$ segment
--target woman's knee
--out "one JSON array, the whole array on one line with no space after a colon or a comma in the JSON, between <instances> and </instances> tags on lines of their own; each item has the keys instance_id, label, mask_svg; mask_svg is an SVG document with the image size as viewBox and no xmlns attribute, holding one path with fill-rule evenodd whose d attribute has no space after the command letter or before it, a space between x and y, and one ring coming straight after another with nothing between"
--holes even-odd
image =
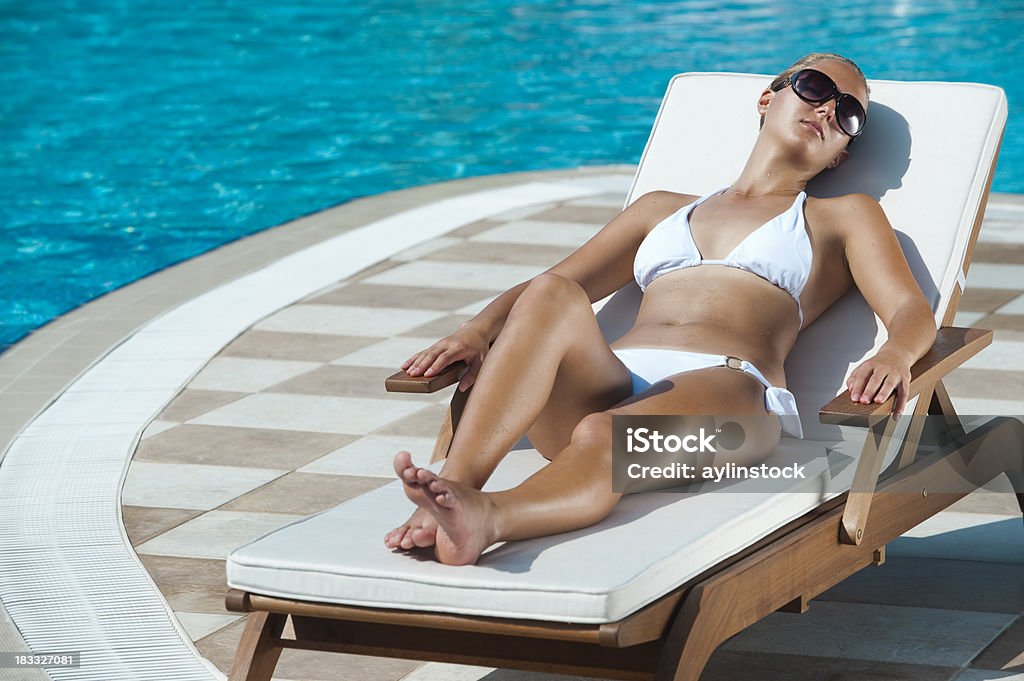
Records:
<instances>
[{"instance_id":1,"label":"woman's knee","mask_svg":"<svg viewBox=\"0 0 1024 681\"><path fill-rule=\"evenodd\" d=\"M580 284L574 280L564 276L553 273L545 272L533 278L520 295L513 307L512 312L525 307L531 310L546 309L555 311L562 315L575 308L585 305L589 308L590 302L586 292Z\"/></svg>"},{"instance_id":2,"label":"woman's knee","mask_svg":"<svg viewBox=\"0 0 1024 681\"><path fill-rule=\"evenodd\" d=\"M587 457L599 457L603 460L611 461L612 447L612 415L607 412L595 412L583 417L573 430L570 440L570 444L573 448L587 453Z\"/></svg>"}]
</instances>

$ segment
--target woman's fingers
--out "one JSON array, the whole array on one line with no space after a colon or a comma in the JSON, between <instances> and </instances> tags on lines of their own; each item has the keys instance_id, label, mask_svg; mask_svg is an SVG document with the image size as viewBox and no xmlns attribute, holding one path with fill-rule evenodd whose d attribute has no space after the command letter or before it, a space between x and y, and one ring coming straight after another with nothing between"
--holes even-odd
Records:
<instances>
[{"instance_id":1,"label":"woman's fingers","mask_svg":"<svg viewBox=\"0 0 1024 681\"><path fill-rule=\"evenodd\" d=\"M885 374L877 370L873 371L862 392L860 400L861 404L867 404L874 400L885 377Z\"/></svg>"},{"instance_id":2,"label":"woman's fingers","mask_svg":"<svg viewBox=\"0 0 1024 681\"><path fill-rule=\"evenodd\" d=\"M899 381L896 390L896 403L894 406L893 413L895 417L901 416L907 402L907 394L909 391L909 380L905 378Z\"/></svg>"}]
</instances>

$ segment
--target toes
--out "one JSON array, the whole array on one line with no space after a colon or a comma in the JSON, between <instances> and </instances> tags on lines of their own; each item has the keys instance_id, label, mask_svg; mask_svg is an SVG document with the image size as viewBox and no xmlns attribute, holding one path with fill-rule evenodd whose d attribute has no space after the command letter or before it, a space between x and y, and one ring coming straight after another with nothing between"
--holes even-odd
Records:
<instances>
[{"instance_id":1,"label":"toes","mask_svg":"<svg viewBox=\"0 0 1024 681\"><path fill-rule=\"evenodd\" d=\"M436 539L436 531L429 530L425 528L415 528L410 534L413 544L418 547L425 547L434 546Z\"/></svg>"},{"instance_id":2,"label":"toes","mask_svg":"<svg viewBox=\"0 0 1024 681\"><path fill-rule=\"evenodd\" d=\"M396 528L387 534L385 538L385 543L387 547L394 548L400 545L401 541L408 532L409 528L408 526L400 526L402 527Z\"/></svg>"},{"instance_id":3,"label":"toes","mask_svg":"<svg viewBox=\"0 0 1024 681\"><path fill-rule=\"evenodd\" d=\"M393 467L397 476L405 478L405 473L407 470L414 469L411 454L405 450L400 450L395 456L393 460Z\"/></svg>"}]
</instances>

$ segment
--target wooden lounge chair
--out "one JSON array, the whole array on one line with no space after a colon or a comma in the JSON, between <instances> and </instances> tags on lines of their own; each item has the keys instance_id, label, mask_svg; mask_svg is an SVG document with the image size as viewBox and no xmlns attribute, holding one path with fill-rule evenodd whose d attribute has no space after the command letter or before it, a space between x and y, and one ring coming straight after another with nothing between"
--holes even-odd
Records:
<instances>
[{"instance_id":1,"label":"wooden lounge chair","mask_svg":"<svg viewBox=\"0 0 1024 681\"><path fill-rule=\"evenodd\" d=\"M913 419L888 419L892 404L861 406L836 393L849 371L884 340L884 330L856 291L849 294L800 335L786 374L804 415L806 440L782 439L781 456L821 462L812 488L776 496L753 494L654 493L625 497L609 518L591 529L501 546L484 555L478 565L454 568L381 547L383 532L404 518L410 509L397 482L263 537L235 551L228 559L228 610L250 613L229 680L269 681L282 649L291 648L475 664L610 678L697 681L711 653L723 641L776 610L803 612L811 599L865 566L883 562L886 544L1005 471L1020 482L1024 426L1017 418L990 418L961 423L943 386L942 377L991 342L991 331L950 327L982 219L1006 116L1006 100L1000 89L976 84L872 82L871 124L847 163L810 192L861 191L880 197L941 328L934 347L912 369ZM671 82L629 198L657 188L702 193L727 184L741 165L758 129L752 101L770 77L733 74L682 74ZM598 317L610 341L632 323L639 292L631 285L606 301ZM540 465L533 451L513 451L494 474L493 488L514 484ZM402 372L389 379L388 389L430 393L455 383L459 367L431 379L411 379ZM456 391L434 453L435 462L446 454L466 397ZM929 101L952 104L959 136L953 140L932 116ZM664 547L664 536L650 534L667 523L679 529L680 545ZM926 413L940 419L940 429L922 426ZM290 616L296 638L281 636ZM728 130L709 142L707 130Z\"/></svg>"}]
</instances>

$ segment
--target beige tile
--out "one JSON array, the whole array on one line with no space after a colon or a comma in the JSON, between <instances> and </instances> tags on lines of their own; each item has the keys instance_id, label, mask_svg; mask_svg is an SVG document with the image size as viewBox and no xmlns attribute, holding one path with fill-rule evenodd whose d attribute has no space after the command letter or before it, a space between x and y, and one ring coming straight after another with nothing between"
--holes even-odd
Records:
<instances>
[{"instance_id":1,"label":"beige tile","mask_svg":"<svg viewBox=\"0 0 1024 681\"><path fill-rule=\"evenodd\" d=\"M275 678L298 679L305 681L398 681L419 666L419 662L314 651L303 651L286 649L282 653L274 672ZM246 622L247 617L198 641L196 645L200 652L223 672L228 673Z\"/></svg>"},{"instance_id":2,"label":"beige tile","mask_svg":"<svg viewBox=\"0 0 1024 681\"><path fill-rule=\"evenodd\" d=\"M971 397L977 396L998 399L1019 399L1024 393L1024 371L1002 371L991 369L981 369L959 368L943 379L943 383L951 395L961 395Z\"/></svg>"},{"instance_id":3,"label":"beige tile","mask_svg":"<svg viewBox=\"0 0 1024 681\"><path fill-rule=\"evenodd\" d=\"M562 204L550 209L530 216L530 220L558 222L575 222L589 224L606 224L618 215L619 211L616 207L608 206L585 206ZM623 197L618 197L618 206L621 206Z\"/></svg>"},{"instance_id":4,"label":"beige tile","mask_svg":"<svg viewBox=\"0 0 1024 681\"><path fill-rule=\"evenodd\" d=\"M333 365L324 367L271 387L267 392L280 393L364 397L402 400L423 401L426 396L422 394L390 393L385 390L385 379L399 371L399 366L383 367L372 367Z\"/></svg>"},{"instance_id":5,"label":"beige tile","mask_svg":"<svg viewBox=\"0 0 1024 681\"><path fill-rule=\"evenodd\" d=\"M1024 332L1024 315L1012 314L990 314L983 317L973 324L974 327L996 330L1004 330L1018 332Z\"/></svg>"},{"instance_id":6,"label":"beige tile","mask_svg":"<svg viewBox=\"0 0 1024 681\"><path fill-rule=\"evenodd\" d=\"M322 334L292 333L254 330L250 330L227 346L220 355L224 357L239 357L266 358L288 360L329 361L359 349L376 341L372 338Z\"/></svg>"},{"instance_id":7,"label":"beige tile","mask_svg":"<svg viewBox=\"0 0 1024 681\"><path fill-rule=\"evenodd\" d=\"M446 402L429 406L411 415L398 419L387 425L372 431L373 435L388 435L414 437L427 437L436 438L439 432L442 423L447 413L449 403Z\"/></svg>"},{"instance_id":8,"label":"beige tile","mask_svg":"<svg viewBox=\"0 0 1024 681\"><path fill-rule=\"evenodd\" d=\"M998 244L982 242L978 242L973 253L973 262L999 263L1014 264L1024 264L1024 244L1002 243Z\"/></svg>"},{"instance_id":9,"label":"beige tile","mask_svg":"<svg viewBox=\"0 0 1024 681\"><path fill-rule=\"evenodd\" d=\"M355 440L356 436L309 432L291 432L279 430L211 426L184 424L171 429L140 443L135 455L135 460L169 463L201 464L286 469L293 470Z\"/></svg>"},{"instance_id":10,"label":"beige tile","mask_svg":"<svg viewBox=\"0 0 1024 681\"><path fill-rule=\"evenodd\" d=\"M466 237L470 237L479 233L493 228L503 223L503 220L491 220L485 219L465 225L448 233L449 236Z\"/></svg>"},{"instance_id":11,"label":"beige tile","mask_svg":"<svg viewBox=\"0 0 1024 681\"><path fill-rule=\"evenodd\" d=\"M539 274L545 267L519 264L515 265L498 263L486 264L471 262L460 262L421 260L404 264L368 278L368 283L439 288L461 288L467 290L478 290L482 288L489 288L495 291L504 291Z\"/></svg>"},{"instance_id":12,"label":"beige tile","mask_svg":"<svg viewBox=\"0 0 1024 681\"><path fill-rule=\"evenodd\" d=\"M343 434L364 434L425 407L428 403L409 400L384 399L276 393L257 393L193 420L194 424L254 428L265 428L281 430Z\"/></svg>"},{"instance_id":13,"label":"beige tile","mask_svg":"<svg viewBox=\"0 0 1024 681\"><path fill-rule=\"evenodd\" d=\"M517 243L513 244L505 243L475 241L470 243L463 242L435 252L422 259L427 260L436 260L452 262L476 262L533 265L551 267L573 252L573 247Z\"/></svg>"},{"instance_id":14,"label":"beige tile","mask_svg":"<svg viewBox=\"0 0 1024 681\"><path fill-rule=\"evenodd\" d=\"M132 546L136 546L201 514L200 510L122 505L121 509L124 525Z\"/></svg>"},{"instance_id":15,"label":"beige tile","mask_svg":"<svg viewBox=\"0 0 1024 681\"><path fill-rule=\"evenodd\" d=\"M958 309L963 311L986 312L992 312L1020 295L1020 291L1000 289L976 288L967 288L960 300Z\"/></svg>"},{"instance_id":16,"label":"beige tile","mask_svg":"<svg viewBox=\"0 0 1024 681\"><path fill-rule=\"evenodd\" d=\"M357 282L386 271L402 264L401 261L386 260L377 263L360 271L348 278L348 282Z\"/></svg>"},{"instance_id":17,"label":"beige tile","mask_svg":"<svg viewBox=\"0 0 1024 681\"><path fill-rule=\"evenodd\" d=\"M210 559L161 556L140 554L139 558L154 581L173 609L192 612L202 612L212 614L230 614L224 606L225 598L228 588L226 584L226 561Z\"/></svg>"},{"instance_id":18,"label":"beige tile","mask_svg":"<svg viewBox=\"0 0 1024 681\"><path fill-rule=\"evenodd\" d=\"M392 481L387 478L360 477L293 472L278 479L265 486L244 495L222 506L217 510L268 512L311 515L333 507L347 500L373 490Z\"/></svg>"},{"instance_id":19,"label":"beige tile","mask_svg":"<svg viewBox=\"0 0 1024 681\"><path fill-rule=\"evenodd\" d=\"M410 330L406 334L411 336L422 337L435 337L439 339L451 334L457 330L461 324L471 319L474 315L464 314L451 314Z\"/></svg>"},{"instance_id":20,"label":"beige tile","mask_svg":"<svg viewBox=\"0 0 1024 681\"><path fill-rule=\"evenodd\" d=\"M492 294L492 290L482 289L478 290L381 284L356 283L324 293L308 302L324 305L351 305L369 307L392 307L422 309L449 310L464 306Z\"/></svg>"},{"instance_id":21,"label":"beige tile","mask_svg":"<svg viewBox=\"0 0 1024 681\"><path fill-rule=\"evenodd\" d=\"M186 388L173 399L157 418L164 421L183 422L196 417L240 399L245 396L235 392L196 390Z\"/></svg>"},{"instance_id":22,"label":"beige tile","mask_svg":"<svg viewBox=\"0 0 1024 681\"><path fill-rule=\"evenodd\" d=\"M982 651L971 663L971 667L1012 672L1024 672L1024 618L1020 618Z\"/></svg>"}]
</instances>

